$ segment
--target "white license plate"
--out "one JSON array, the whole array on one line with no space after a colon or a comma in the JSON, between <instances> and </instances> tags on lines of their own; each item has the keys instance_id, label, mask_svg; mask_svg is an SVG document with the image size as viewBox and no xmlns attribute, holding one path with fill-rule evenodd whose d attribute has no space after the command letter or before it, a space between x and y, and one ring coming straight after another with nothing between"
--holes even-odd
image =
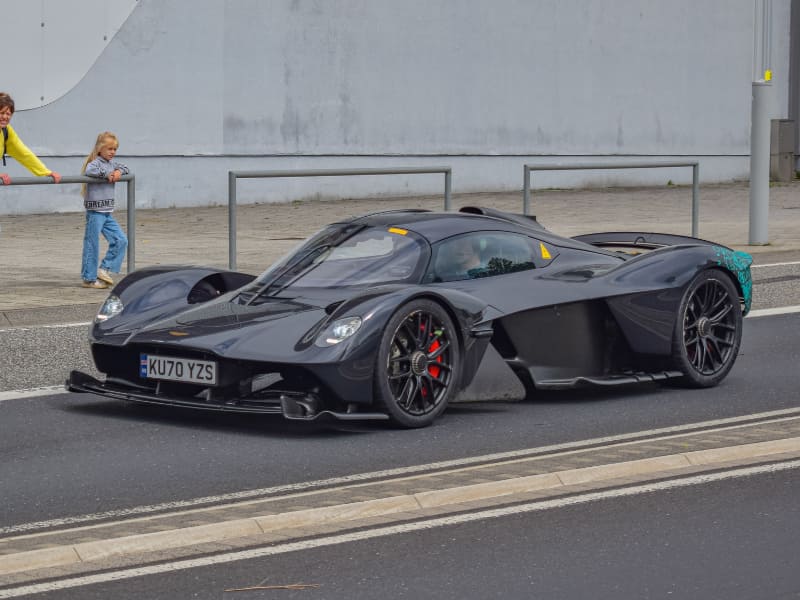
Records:
<instances>
[{"instance_id":1,"label":"white license plate","mask_svg":"<svg viewBox=\"0 0 800 600\"><path fill-rule=\"evenodd\" d=\"M213 361L160 356L144 354L140 354L140 377L147 378L207 385L217 385L217 363Z\"/></svg>"}]
</instances>

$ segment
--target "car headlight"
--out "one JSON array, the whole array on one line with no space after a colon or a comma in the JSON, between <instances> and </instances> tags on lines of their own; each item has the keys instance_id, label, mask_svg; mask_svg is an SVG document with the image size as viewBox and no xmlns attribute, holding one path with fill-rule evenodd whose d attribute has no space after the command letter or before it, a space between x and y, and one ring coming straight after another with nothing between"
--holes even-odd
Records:
<instances>
[{"instance_id":1,"label":"car headlight","mask_svg":"<svg viewBox=\"0 0 800 600\"><path fill-rule=\"evenodd\" d=\"M317 346L325 347L337 344L354 335L362 325L362 319L357 316L352 316L339 319L329 324L321 333L318 337L316 343Z\"/></svg>"},{"instance_id":2,"label":"car headlight","mask_svg":"<svg viewBox=\"0 0 800 600\"><path fill-rule=\"evenodd\" d=\"M111 294L104 302L95 318L96 323L102 322L121 313L124 308L124 306L121 300L118 296Z\"/></svg>"}]
</instances>

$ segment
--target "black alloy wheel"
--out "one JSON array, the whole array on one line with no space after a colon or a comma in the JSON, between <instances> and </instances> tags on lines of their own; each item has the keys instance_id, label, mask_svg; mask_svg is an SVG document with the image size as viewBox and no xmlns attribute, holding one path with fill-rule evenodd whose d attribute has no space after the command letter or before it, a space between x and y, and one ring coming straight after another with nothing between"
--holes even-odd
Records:
<instances>
[{"instance_id":1,"label":"black alloy wheel","mask_svg":"<svg viewBox=\"0 0 800 600\"><path fill-rule=\"evenodd\" d=\"M718 384L728 373L734 364L740 348L742 332L742 314L737 291L729 276L716 268L698 274L688 286L680 306L673 341L673 357L677 366L684 374L683 383L693 387L710 387Z\"/></svg>"},{"instance_id":2,"label":"black alloy wheel","mask_svg":"<svg viewBox=\"0 0 800 600\"><path fill-rule=\"evenodd\" d=\"M431 424L444 410L455 389L459 374L460 356L457 336L451 319L443 307L431 300L419 299L402 306L389 321L384 331L376 361L375 374L375 392L377 401L381 404L395 424L408 428L423 427Z\"/></svg>"}]
</instances>

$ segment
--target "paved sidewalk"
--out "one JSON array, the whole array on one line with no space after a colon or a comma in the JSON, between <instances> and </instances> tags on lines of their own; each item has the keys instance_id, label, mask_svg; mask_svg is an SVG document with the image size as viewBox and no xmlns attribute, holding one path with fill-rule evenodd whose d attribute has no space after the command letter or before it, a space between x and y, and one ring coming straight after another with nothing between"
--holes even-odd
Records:
<instances>
[{"instance_id":1,"label":"paved sidewalk","mask_svg":"<svg viewBox=\"0 0 800 600\"><path fill-rule=\"evenodd\" d=\"M84 216L82 212L56 214L0 216L0 327L89 320L107 292L81 288L79 275ZM532 196L532 211L543 225L562 235L614 230L656 231L689 235L691 231L691 187L671 187L535 191ZM400 208L443 209L442 196L427 196L242 205L238 209L238 269L257 274L307 236L327 223L363 213ZM748 246L749 208L749 189L746 183L701 186L699 236L754 254L756 261L800 258L800 181L783 184L775 184L770 191L769 246ZM136 216L136 268L160 264L198 264L226 267L228 263L227 206L176 209L140 209ZM521 213L522 192L453 195L453 208L470 205L487 206ZM125 227L126 212L117 210L116 219Z\"/></svg>"},{"instance_id":2,"label":"paved sidewalk","mask_svg":"<svg viewBox=\"0 0 800 600\"><path fill-rule=\"evenodd\" d=\"M352 529L440 517L459 512L486 510L647 483L655 485L667 478L685 478L773 462L793 460L800 456L800 420L786 419L635 440L558 452L538 452L456 468L410 472L318 489L297 490L291 495L267 492L154 514L134 513L127 518L88 519L74 527L59 527L50 532L42 524L0 540L0 587L51 578L70 576L197 556L204 553L281 543L310 536L344 532ZM731 445L733 435L738 444Z\"/></svg>"}]
</instances>

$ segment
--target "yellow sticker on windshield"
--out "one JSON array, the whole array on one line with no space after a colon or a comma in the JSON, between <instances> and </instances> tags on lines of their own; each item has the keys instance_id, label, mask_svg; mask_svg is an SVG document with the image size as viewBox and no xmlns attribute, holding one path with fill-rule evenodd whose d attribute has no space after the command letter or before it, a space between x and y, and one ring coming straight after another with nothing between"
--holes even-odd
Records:
<instances>
[{"instance_id":1,"label":"yellow sticker on windshield","mask_svg":"<svg viewBox=\"0 0 800 600\"><path fill-rule=\"evenodd\" d=\"M391 233L393 233L401 235L405 235L409 232L408 231L404 229L393 227L391 227L387 230Z\"/></svg>"},{"instance_id":2,"label":"yellow sticker on windshield","mask_svg":"<svg viewBox=\"0 0 800 600\"><path fill-rule=\"evenodd\" d=\"M546 260L550 260L552 257L550 253L546 247L541 241L540 243L540 247L541 257Z\"/></svg>"}]
</instances>

